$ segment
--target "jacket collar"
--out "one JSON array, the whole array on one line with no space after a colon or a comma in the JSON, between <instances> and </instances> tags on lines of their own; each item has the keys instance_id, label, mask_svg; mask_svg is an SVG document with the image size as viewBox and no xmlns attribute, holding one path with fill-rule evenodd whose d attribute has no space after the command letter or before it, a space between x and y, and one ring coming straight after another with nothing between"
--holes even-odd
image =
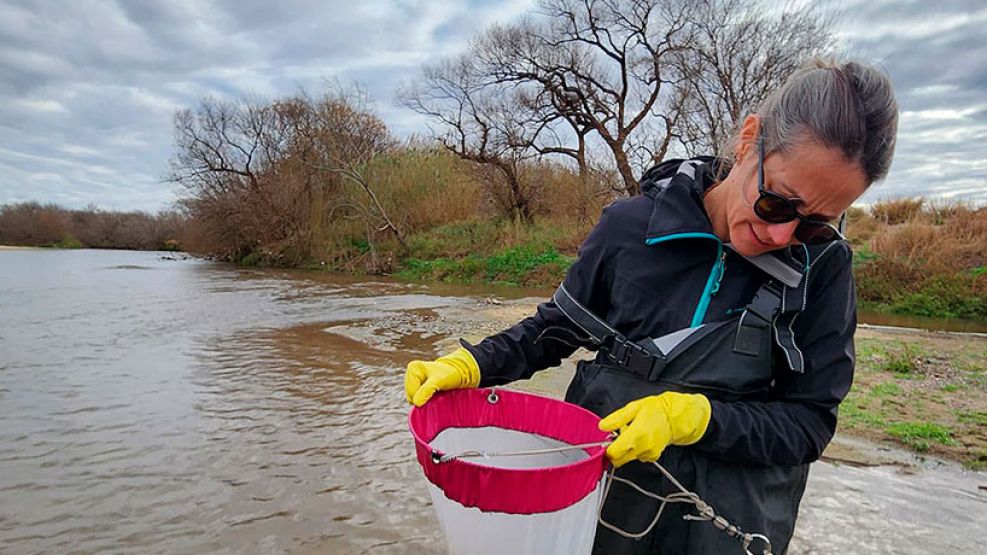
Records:
<instances>
[{"instance_id":1,"label":"jacket collar","mask_svg":"<svg viewBox=\"0 0 987 555\"><path fill-rule=\"evenodd\" d=\"M668 239L680 234L702 234L713 235L713 229L703 203L703 194L713 183L712 165L716 161L709 156L689 160L677 159L667 160L647 171L641 181L642 194L653 200L653 206L644 240L650 244Z\"/></svg>"},{"instance_id":2,"label":"jacket collar","mask_svg":"<svg viewBox=\"0 0 987 555\"><path fill-rule=\"evenodd\" d=\"M703 202L704 193L715 183L717 173L724 171L726 161L707 156L690 159L673 159L665 161L647 171L642 178L640 185L643 195L654 200L644 241L649 245L679 238L707 237L718 241ZM772 252L775 256L800 272L804 269L807 253L803 256L804 249L794 249L788 247ZM799 251L798 257L794 256L795 251Z\"/></svg>"}]
</instances>

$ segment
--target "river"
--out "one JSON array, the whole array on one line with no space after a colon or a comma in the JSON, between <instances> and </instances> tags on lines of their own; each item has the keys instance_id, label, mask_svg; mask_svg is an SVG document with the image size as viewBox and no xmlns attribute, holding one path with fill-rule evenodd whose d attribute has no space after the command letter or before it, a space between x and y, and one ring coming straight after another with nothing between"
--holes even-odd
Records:
<instances>
[{"instance_id":1,"label":"river","mask_svg":"<svg viewBox=\"0 0 987 555\"><path fill-rule=\"evenodd\" d=\"M477 339L504 326L493 314L546 291L417 284L293 271L243 269L161 253L84 250L17 250L0 252L0 553L442 553L442 541L406 427L407 408L402 391L403 366L413 358L428 358L453 346L460 333ZM791 553L865 553L984 552L987 536L987 476L943 464L928 464L905 471L898 465L857 468L820 463L814 465ZM564 379L564 369L532 380L529 389L553 392Z\"/></svg>"}]
</instances>

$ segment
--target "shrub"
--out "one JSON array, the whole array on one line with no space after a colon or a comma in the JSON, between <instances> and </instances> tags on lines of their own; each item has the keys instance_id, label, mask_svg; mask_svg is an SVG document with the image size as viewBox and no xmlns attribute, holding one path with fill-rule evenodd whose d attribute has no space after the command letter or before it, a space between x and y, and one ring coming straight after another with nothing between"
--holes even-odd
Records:
<instances>
[{"instance_id":1,"label":"shrub","mask_svg":"<svg viewBox=\"0 0 987 555\"><path fill-rule=\"evenodd\" d=\"M932 276L925 280L922 289L918 291L906 291L896 296L891 305L891 310L897 313L933 317L977 319L987 318L987 296L981 292L981 282L987 281L987 276L957 273L952 275Z\"/></svg>"},{"instance_id":2,"label":"shrub","mask_svg":"<svg viewBox=\"0 0 987 555\"><path fill-rule=\"evenodd\" d=\"M920 366L920 357L921 353L919 349L911 345L905 345L899 350L890 350L886 352L886 358L883 364L883 369L896 374L903 374L907 375L916 372Z\"/></svg>"},{"instance_id":3,"label":"shrub","mask_svg":"<svg viewBox=\"0 0 987 555\"><path fill-rule=\"evenodd\" d=\"M925 200L921 198L903 198L901 199L887 200L876 203L870 207L870 212L875 218L885 224L894 225L904 223L914 219L922 210Z\"/></svg>"},{"instance_id":4,"label":"shrub","mask_svg":"<svg viewBox=\"0 0 987 555\"><path fill-rule=\"evenodd\" d=\"M864 209L857 207L851 207L847 212L847 235L852 245L856 246L866 245L881 225L879 221L873 217Z\"/></svg>"}]
</instances>

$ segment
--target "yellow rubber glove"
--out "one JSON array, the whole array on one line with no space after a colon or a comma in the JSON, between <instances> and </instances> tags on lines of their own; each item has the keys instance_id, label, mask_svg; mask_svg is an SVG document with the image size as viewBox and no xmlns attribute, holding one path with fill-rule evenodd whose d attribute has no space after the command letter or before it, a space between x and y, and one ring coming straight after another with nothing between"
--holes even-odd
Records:
<instances>
[{"instance_id":1,"label":"yellow rubber glove","mask_svg":"<svg viewBox=\"0 0 987 555\"><path fill-rule=\"evenodd\" d=\"M436 392L464 388L474 388L478 386L480 381L480 372L478 364L469 351L461 347L455 351L432 362L413 361L408 364L405 376L405 388L407 401L420 407L426 403Z\"/></svg>"},{"instance_id":2,"label":"yellow rubber glove","mask_svg":"<svg viewBox=\"0 0 987 555\"><path fill-rule=\"evenodd\" d=\"M620 431L617 439L607 447L607 454L616 468L634 460L648 462L657 461L667 445L689 445L697 442L705 433L711 417L711 406L707 398L700 394L686 394L674 392L666 392L659 395L647 397L633 401L600 421L599 428L604 431Z\"/></svg>"}]
</instances>

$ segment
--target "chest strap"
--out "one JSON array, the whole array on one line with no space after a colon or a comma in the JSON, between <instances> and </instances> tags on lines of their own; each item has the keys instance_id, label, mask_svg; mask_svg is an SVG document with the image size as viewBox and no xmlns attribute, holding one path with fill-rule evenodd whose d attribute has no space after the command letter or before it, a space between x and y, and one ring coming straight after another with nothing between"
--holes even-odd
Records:
<instances>
[{"instance_id":1,"label":"chest strap","mask_svg":"<svg viewBox=\"0 0 987 555\"><path fill-rule=\"evenodd\" d=\"M553 293L553 301L563 314L589 338L590 347L595 347L613 364L646 378L651 374L653 368L669 354L678 345L685 341L705 325L678 330L658 338L635 341L629 339L576 300L563 284ZM790 369L800 373L804 371L804 356L795 344L791 324L803 305L792 303L790 297L802 293L797 289L793 290L770 279L761 286L739 319L733 347L735 352L754 356L758 354L763 344L761 339L768 328L772 328L774 340L785 353L785 360Z\"/></svg>"}]
</instances>

